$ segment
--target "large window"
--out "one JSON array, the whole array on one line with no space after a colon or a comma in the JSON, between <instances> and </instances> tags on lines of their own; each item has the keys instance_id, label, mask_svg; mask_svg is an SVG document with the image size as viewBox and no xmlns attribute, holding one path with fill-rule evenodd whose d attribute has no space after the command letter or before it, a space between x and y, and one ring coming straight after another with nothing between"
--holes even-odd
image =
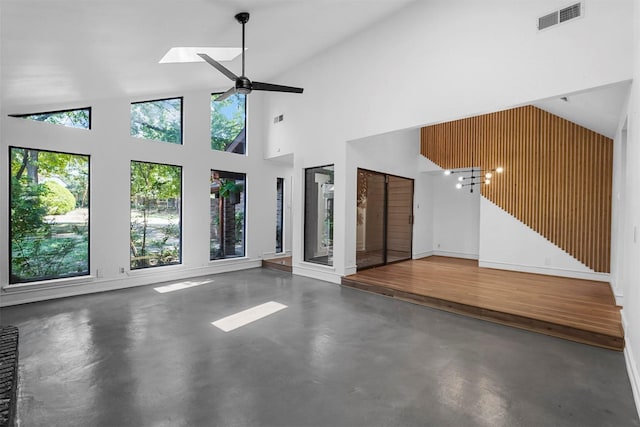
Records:
<instances>
[{"instance_id":1,"label":"large window","mask_svg":"<svg viewBox=\"0 0 640 427\"><path fill-rule=\"evenodd\" d=\"M131 136L153 140L177 144L182 144L182 98L177 98L131 103L131 121L130 130Z\"/></svg>"},{"instance_id":2,"label":"large window","mask_svg":"<svg viewBox=\"0 0 640 427\"><path fill-rule=\"evenodd\" d=\"M334 165L318 167L305 169L305 192L304 257L305 261L333 266L333 225L334 179Z\"/></svg>"},{"instance_id":3,"label":"large window","mask_svg":"<svg viewBox=\"0 0 640 427\"><path fill-rule=\"evenodd\" d=\"M10 147L10 178L11 182L10 201L10 284L85 275L89 275L89 156L22 148Z\"/></svg>"},{"instance_id":4,"label":"large window","mask_svg":"<svg viewBox=\"0 0 640 427\"><path fill-rule=\"evenodd\" d=\"M215 150L231 152L241 154L245 154L246 150L246 95L238 94L231 95L227 99L220 101L215 100L221 94L212 94L211 99L211 148Z\"/></svg>"},{"instance_id":5,"label":"large window","mask_svg":"<svg viewBox=\"0 0 640 427\"><path fill-rule=\"evenodd\" d=\"M49 112L27 114L11 115L11 117L15 117L38 121L70 127L76 128L87 129L91 129L91 108L89 107L77 109L53 111Z\"/></svg>"},{"instance_id":6,"label":"large window","mask_svg":"<svg viewBox=\"0 0 640 427\"><path fill-rule=\"evenodd\" d=\"M284 178L277 178L276 185L276 247L275 252L280 253L284 252L283 239L284 213Z\"/></svg>"},{"instance_id":7,"label":"large window","mask_svg":"<svg viewBox=\"0 0 640 427\"><path fill-rule=\"evenodd\" d=\"M130 268L136 269L181 263L181 212L182 168L178 166L132 161L131 165L130 236Z\"/></svg>"},{"instance_id":8,"label":"large window","mask_svg":"<svg viewBox=\"0 0 640 427\"><path fill-rule=\"evenodd\" d=\"M211 170L210 197L210 260L245 256L245 174L239 173Z\"/></svg>"}]
</instances>

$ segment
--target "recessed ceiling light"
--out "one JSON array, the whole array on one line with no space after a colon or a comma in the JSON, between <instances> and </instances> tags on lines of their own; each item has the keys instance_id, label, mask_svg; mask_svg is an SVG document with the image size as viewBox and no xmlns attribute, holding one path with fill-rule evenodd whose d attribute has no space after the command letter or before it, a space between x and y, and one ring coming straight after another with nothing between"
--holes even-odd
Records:
<instances>
[{"instance_id":1,"label":"recessed ceiling light","mask_svg":"<svg viewBox=\"0 0 640 427\"><path fill-rule=\"evenodd\" d=\"M230 47L173 47L160 59L159 63L173 63L196 62L203 62L204 60L196 54L203 53L218 61L230 61L239 56L242 52L242 48Z\"/></svg>"}]
</instances>

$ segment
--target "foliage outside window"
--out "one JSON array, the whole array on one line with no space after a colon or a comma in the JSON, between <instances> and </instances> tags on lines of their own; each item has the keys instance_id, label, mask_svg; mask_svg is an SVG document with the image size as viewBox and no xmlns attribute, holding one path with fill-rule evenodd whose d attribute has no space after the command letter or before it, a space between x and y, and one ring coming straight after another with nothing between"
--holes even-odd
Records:
<instances>
[{"instance_id":1,"label":"foliage outside window","mask_svg":"<svg viewBox=\"0 0 640 427\"><path fill-rule=\"evenodd\" d=\"M280 253L284 252L283 239L284 211L284 178L277 178L276 185L276 247L275 252Z\"/></svg>"},{"instance_id":2,"label":"foliage outside window","mask_svg":"<svg viewBox=\"0 0 640 427\"><path fill-rule=\"evenodd\" d=\"M305 169L305 195L304 240L304 261L333 266L333 218L334 196L334 165L318 167Z\"/></svg>"},{"instance_id":3,"label":"foliage outside window","mask_svg":"<svg viewBox=\"0 0 640 427\"><path fill-rule=\"evenodd\" d=\"M211 148L214 150L231 152L241 154L245 154L246 150L246 95L239 94L235 94L222 101L214 100L221 94L212 94L211 99Z\"/></svg>"},{"instance_id":4,"label":"foliage outside window","mask_svg":"<svg viewBox=\"0 0 640 427\"><path fill-rule=\"evenodd\" d=\"M131 103L131 123L130 130L131 136L153 140L178 144L182 144L182 98L177 98Z\"/></svg>"},{"instance_id":5,"label":"foliage outside window","mask_svg":"<svg viewBox=\"0 0 640 427\"><path fill-rule=\"evenodd\" d=\"M130 234L130 269L136 269L181 263L181 204L182 182L182 168L179 166L131 161L131 189L130 209L131 213Z\"/></svg>"},{"instance_id":6,"label":"foliage outside window","mask_svg":"<svg viewBox=\"0 0 640 427\"><path fill-rule=\"evenodd\" d=\"M41 150L10 147L10 178L11 182L10 201L10 284L89 275L89 156L61 153Z\"/></svg>"},{"instance_id":7,"label":"foliage outside window","mask_svg":"<svg viewBox=\"0 0 640 427\"><path fill-rule=\"evenodd\" d=\"M239 173L211 170L210 193L210 260L245 256L245 174Z\"/></svg>"},{"instance_id":8,"label":"foliage outside window","mask_svg":"<svg viewBox=\"0 0 640 427\"><path fill-rule=\"evenodd\" d=\"M21 118L49 123L69 127L85 129L91 129L91 107L86 108L39 113L16 115L10 115L13 117Z\"/></svg>"}]
</instances>

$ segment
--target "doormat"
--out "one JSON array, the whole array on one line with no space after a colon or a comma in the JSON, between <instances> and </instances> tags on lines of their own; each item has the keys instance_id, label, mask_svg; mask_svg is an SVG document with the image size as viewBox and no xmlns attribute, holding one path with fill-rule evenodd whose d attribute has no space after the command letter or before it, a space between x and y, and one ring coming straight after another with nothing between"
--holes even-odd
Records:
<instances>
[{"instance_id":1,"label":"doormat","mask_svg":"<svg viewBox=\"0 0 640 427\"><path fill-rule=\"evenodd\" d=\"M13 427L16 414L16 397L18 373L18 328L14 326L3 326L0 326L0 427Z\"/></svg>"}]
</instances>

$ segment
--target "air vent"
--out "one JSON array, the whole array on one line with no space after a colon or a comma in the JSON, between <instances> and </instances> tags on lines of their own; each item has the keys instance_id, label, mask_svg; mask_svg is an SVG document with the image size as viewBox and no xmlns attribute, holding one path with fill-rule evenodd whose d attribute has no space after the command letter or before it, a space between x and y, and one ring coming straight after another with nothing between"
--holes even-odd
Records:
<instances>
[{"instance_id":1,"label":"air vent","mask_svg":"<svg viewBox=\"0 0 640 427\"><path fill-rule=\"evenodd\" d=\"M560 10L559 13L559 20L561 23L579 17L581 14L581 3L577 3L573 5Z\"/></svg>"},{"instance_id":2,"label":"air vent","mask_svg":"<svg viewBox=\"0 0 640 427\"><path fill-rule=\"evenodd\" d=\"M554 12L539 18L538 29L541 30L552 26L558 24L558 11Z\"/></svg>"},{"instance_id":3,"label":"air vent","mask_svg":"<svg viewBox=\"0 0 640 427\"><path fill-rule=\"evenodd\" d=\"M538 18L538 30L543 30L558 24L563 23L572 19L582 16L582 2L580 2L564 8L553 12Z\"/></svg>"}]
</instances>

